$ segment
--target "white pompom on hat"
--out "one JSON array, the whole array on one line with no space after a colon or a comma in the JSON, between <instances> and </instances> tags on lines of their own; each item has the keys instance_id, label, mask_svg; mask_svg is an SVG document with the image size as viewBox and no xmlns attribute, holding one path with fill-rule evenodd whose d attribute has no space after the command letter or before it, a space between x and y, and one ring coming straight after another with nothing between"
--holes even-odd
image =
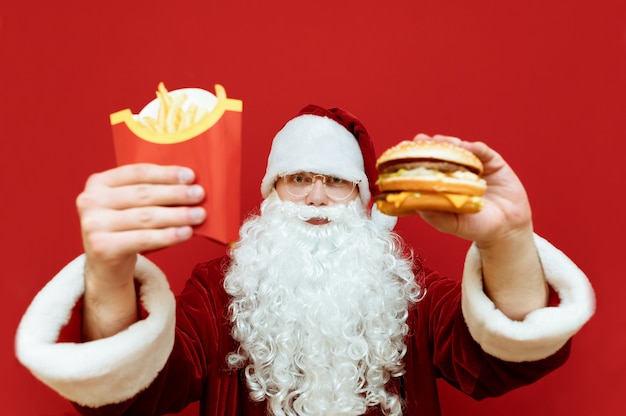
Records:
<instances>
[{"instance_id":1,"label":"white pompom on hat","mask_svg":"<svg viewBox=\"0 0 626 416\"><path fill-rule=\"evenodd\" d=\"M274 187L278 175L303 171L336 176L358 183L360 197L364 205L368 206L376 190L375 183L377 175L375 166L376 158L372 141L363 124L352 114L339 108L326 109L315 105L308 105L301 110L297 116L287 122L274 138L268 160L266 172L261 185L261 194L266 198Z\"/></svg>"}]
</instances>

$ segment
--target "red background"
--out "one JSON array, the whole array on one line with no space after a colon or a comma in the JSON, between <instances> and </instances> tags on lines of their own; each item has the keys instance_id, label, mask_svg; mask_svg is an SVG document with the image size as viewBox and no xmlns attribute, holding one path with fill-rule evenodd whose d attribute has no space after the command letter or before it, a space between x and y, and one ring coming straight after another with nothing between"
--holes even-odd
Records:
<instances>
[{"instance_id":1,"label":"red background","mask_svg":"<svg viewBox=\"0 0 626 416\"><path fill-rule=\"evenodd\" d=\"M540 382L498 399L475 403L442 384L444 415L606 415L619 413L626 403L626 316L622 308L625 283L617 264L624 247L623 187L625 171L621 154L625 128L626 10L625 1L470 1L422 0L377 2L360 0L302 2L288 1L108 1L4 1L0 5L0 139L2 250L0 357L4 387L0 392L0 413L8 415L75 415L67 403L34 379L14 358L13 337L20 317L34 295L62 266L82 251L74 201L89 174L115 165L108 115L125 107L137 111L151 99L159 80L169 88L225 86L228 96L243 100L243 212L259 203L259 186L272 136L305 103L344 107L360 116L377 142L377 152L418 132L448 134L489 143L508 159L525 183L533 205L536 231L568 253L588 274L598 294L598 313L576 338L569 364ZM458 277L467 243L434 232L416 218L402 219L398 228L431 266ZM187 244L151 255L170 276L176 290L195 262L222 253L222 247L197 237Z\"/></svg>"}]
</instances>

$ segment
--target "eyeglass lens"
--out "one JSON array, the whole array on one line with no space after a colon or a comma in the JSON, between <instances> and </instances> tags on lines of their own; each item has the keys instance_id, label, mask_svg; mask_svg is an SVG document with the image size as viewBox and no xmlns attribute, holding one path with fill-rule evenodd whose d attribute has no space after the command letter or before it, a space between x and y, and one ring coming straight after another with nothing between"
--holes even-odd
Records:
<instances>
[{"instance_id":1,"label":"eyeglass lens","mask_svg":"<svg viewBox=\"0 0 626 416\"><path fill-rule=\"evenodd\" d=\"M325 191L328 197L335 199L345 199L351 194L355 187L355 183L338 177L304 172L298 172L298 173L282 175L286 191L292 195L298 197L308 195L313 189L315 181L319 178L323 182Z\"/></svg>"}]
</instances>

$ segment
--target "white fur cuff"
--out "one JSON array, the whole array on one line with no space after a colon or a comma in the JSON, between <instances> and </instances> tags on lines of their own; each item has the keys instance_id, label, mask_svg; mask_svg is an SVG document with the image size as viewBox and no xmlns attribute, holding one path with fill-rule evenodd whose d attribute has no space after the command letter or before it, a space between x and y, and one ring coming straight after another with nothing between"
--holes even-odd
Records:
<instances>
[{"instance_id":1,"label":"white fur cuff","mask_svg":"<svg viewBox=\"0 0 626 416\"><path fill-rule=\"evenodd\" d=\"M173 347L175 322L175 300L165 276L158 267L143 257L138 258L135 277L141 284L140 299L149 316L112 337L84 343L57 343L59 333L69 320L74 307L84 292L84 278L83 274L85 259L84 254L71 262L54 277L35 297L22 319L18 328L15 343L17 358L40 380L66 398L83 406L96 407L127 400L148 386L163 367Z\"/></svg>"},{"instance_id":2,"label":"white fur cuff","mask_svg":"<svg viewBox=\"0 0 626 416\"><path fill-rule=\"evenodd\" d=\"M484 293L483 288L481 259L476 247L472 246L467 255L462 285L463 289L462 302L463 313L472 337L480 344L484 351L498 358L512 362L533 361L548 357L558 351L591 317L595 310L595 296L590 283L584 273L562 252L540 237L535 235L535 243L547 281L558 293L560 300L559 307L547 307L536 310L527 315L523 321L514 321L505 316Z\"/></svg>"}]
</instances>

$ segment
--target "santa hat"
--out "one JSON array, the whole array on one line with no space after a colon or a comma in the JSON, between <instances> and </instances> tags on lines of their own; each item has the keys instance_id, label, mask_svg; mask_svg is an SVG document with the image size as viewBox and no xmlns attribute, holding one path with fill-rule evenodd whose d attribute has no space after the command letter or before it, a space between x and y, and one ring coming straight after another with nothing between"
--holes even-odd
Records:
<instances>
[{"instance_id":1,"label":"santa hat","mask_svg":"<svg viewBox=\"0 0 626 416\"><path fill-rule=\"evenodd\" d=\"M274 138L268 161L266 172L261 185L261 192L264 198L269 195L279 174L305 171L328 175L334 175L357 183L361 200L366 207L376 191L375 182L377 176L375 164L376 158L372 141L364 125L354 115L340 108L327 109L314 105L308 105L301 110L298 115L286 123Z\"/></svg>"}]
</instances>

